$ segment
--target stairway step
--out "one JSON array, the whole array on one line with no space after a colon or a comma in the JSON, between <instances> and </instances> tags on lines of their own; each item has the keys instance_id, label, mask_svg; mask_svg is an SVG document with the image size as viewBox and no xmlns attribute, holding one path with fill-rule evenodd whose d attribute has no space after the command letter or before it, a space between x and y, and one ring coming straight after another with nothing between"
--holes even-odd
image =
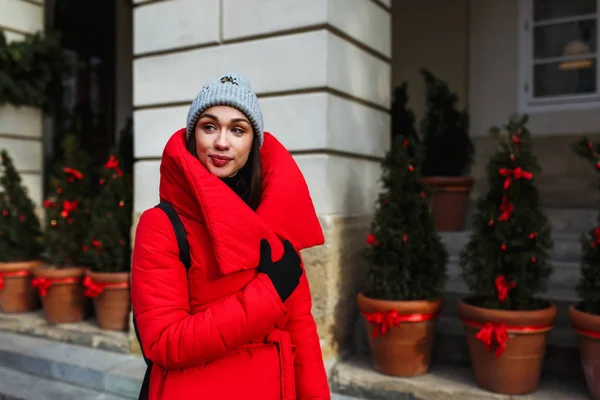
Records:
<instances>
[{"instance_id":1,"label":"stairway step","mask_svg":"<svg viewBox=\"0 0 600 400\"><path fill-rule=\"evenodd\" d=\"M580 278L580 266L577 262L555 261L553 259L552 264L554 269L552 274L549 279L546 293L541 296L551 301L555 300L568 301L574 302L578 301L575 290ZM469 293L460 275L461 269L458 263L458 257L450 255L447 267L448 278L445 289L453 291L455 287L464 287L464 294Z\"/></svg>"},{"instance_id":2,"label":"stairway step","mask_svg":"<svg viewBox=\"0 0 600 400\"><path fill-rule=\"evenodd\" d=\"M599 209L583 209L555 208L546 208L545 211L548 218L552 226L552 230L554 234L563 233L570 233L578 235L588 231L597 225L597 221L599 213Z\"/></svg>"},{"instance_id":3,"label":"stairway step","mask_svg":"<svg viewBox=\"0 0 600 400\"><path fill-rule=\"evenodd\" d=\"M4 332L0 336L0 367L11 368L20 372L54 380L92 390L134 399L138 397L139 391L145 370L145 363L141 357L116 353L53 341L44 339Z\"/></svg>"},{"instance_id":4,"label":"stairway step","mask_svg":"<svg viewBox=\"0 0 600 400\"><path fill-rule=\"evenodd\" d=\"M348 360L340 362L334 367L331 377L331 387L333 391L374 400L381 399L412 400L416 399L431 400L459 399L464 400L489 400L514 398L505 395L495 394L478 388L474 380L472 370L467 367L432 365L430 372L424 376L412 378L399 378L387 376L379 373L373 369L370 359L366 356L356 356ZM580 381L557 379L553 376L542 376L538 392L525 396L517 396L521 400L543 400L555 399L584 400L589 399L584 383Z\"/></svg>"},{"instance_id":5,"label":"stairway step","mask_svg":"<svg viewBox=\"0 0 600 400\"><path fill-rule=\"evenodd\" d=\"M550 252L550 256L553 261L565 261L578 263L581 258L581 249L580 238L581 234L567 233L561 233L552 235L554 246ZM456 232L439 232L450 256L459 256L460 252L464 249L470 238L471 231L460 231Z\"/></svg>"},{"instance_id":6,"label":"stairway step","mask_svg":"<svg viewBox=\"0 0 600 400\"><path fill-rule=\"evenodd\" d=\"M0 367L0 399L5 400L54 400L58 399L65 400L124 400L125 398L75 386L62 382L30 375L11 369L4 367Z\"/></svg>"}]
</instances>

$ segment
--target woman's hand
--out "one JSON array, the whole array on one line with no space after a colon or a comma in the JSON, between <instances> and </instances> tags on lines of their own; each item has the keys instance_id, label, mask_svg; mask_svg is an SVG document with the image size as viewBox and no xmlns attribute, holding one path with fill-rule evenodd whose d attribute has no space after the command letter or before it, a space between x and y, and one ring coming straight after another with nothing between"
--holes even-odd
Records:
<instances>
[{"instance_id":1,"label":"woman's hand","mask_svg":"<svg viewBox=\"0 0 600 400\"><path fill-rule=\"evenodd\" d=\"M264 238L260 243L260 260L258 270L267 275L273 284L283 303L294 291L299 284L303 271L300 258L293 246L288 240L283 241L284 250L284 254L280 261L273 262L271 256L271 248L269 242Z\"/></svg>"}]
</instances>

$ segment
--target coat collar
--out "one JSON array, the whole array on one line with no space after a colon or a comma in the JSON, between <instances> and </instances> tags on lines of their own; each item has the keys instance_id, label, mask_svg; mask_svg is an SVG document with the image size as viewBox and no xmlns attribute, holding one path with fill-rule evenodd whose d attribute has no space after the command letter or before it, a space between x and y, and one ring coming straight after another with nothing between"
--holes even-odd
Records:
<instances>
[{"instance_id":1,"label":"coat collar","mask_svg":"<svg viewBox=\"0 0 600 400\"><path fill-rule=\"evenodd\" d=\"M259 250L260 240L264 238L270 242L274 261L283 255L282 239L289 239L298 251L324 243L324 237L304 178L291 154L267 131L264 135L264 143L261 149L262 172L262 185L263 191L260 206L255 212L249 207L221 180L207 171L198 160L187 151L185 144L185 129L180 129L172 135L164 150L160 168L160 198L172 204L182 215L201 221L207 228L220 271L224 274L254 268L258 265L260 255Z\"/></svg>"}]
</instances>

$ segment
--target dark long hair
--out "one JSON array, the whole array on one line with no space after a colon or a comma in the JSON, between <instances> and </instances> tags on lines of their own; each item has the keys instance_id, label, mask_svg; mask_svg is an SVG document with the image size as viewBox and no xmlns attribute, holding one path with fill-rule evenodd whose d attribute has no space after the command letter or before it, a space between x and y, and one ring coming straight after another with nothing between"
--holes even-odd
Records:
<instances>
[{"instance_id":1,"label":"dark long hair","mask_svg":"<svg viewBox=\"0 0 600 400\"><path fill-rule=\"evenodd\" d=\"M256 134L253 139L249 156L246 163L234 177L223 179L228 185L252 210L256 210L260 204L262 193L262 167L260 155L260 150ZM196 139L193 131L187 142L186 148L194 157L198 158L196 150Z\"/></svg>"}]
</instances>

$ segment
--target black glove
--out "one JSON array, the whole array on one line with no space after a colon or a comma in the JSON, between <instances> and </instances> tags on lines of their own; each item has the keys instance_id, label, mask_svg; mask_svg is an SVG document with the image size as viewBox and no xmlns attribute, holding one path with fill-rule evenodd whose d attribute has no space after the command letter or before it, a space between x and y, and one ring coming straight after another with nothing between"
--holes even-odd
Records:
<instances>
[{"instance_id":1,"label":"black glove","mask_svg":"<svg viewBox=\"0 0 600 400\"><path fill-rule=\"evenodd\" d=\"M284 250L284 254L280 261L273 262L271 256L271 248L269 243L266 239L262 239L260 245L260 262L258 268L259 272L264 273L269 277L283 303L288 298L299 284L303 272L300 258L290 242L286 240L283 242Z\"/></svg>"}]
</instances>

